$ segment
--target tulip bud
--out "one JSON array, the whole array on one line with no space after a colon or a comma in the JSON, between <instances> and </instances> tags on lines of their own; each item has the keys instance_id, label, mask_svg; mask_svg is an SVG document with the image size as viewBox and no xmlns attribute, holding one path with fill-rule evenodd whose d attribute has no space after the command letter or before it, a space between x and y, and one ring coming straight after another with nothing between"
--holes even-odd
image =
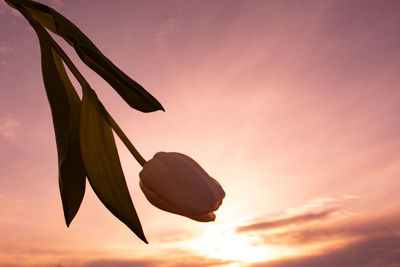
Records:
<instances>
[{"instance_id":1,"label":"tulip bud","mask_svg":"<svg viewBox=\"0 0 400 267\"><path fill-rule=\"evenodd\" d=\"M140 186L148 201L155 206L165 211L185 216L197 221L206 222L215 220L215 214L212 212L217 210L222 203L225 193L220 184L214 178L210 177L198 163L191 158L183 154L174 152L157 152L154 157L145 164L142 170L139 174L140 178Z\"/></svg>"}]
</instances>

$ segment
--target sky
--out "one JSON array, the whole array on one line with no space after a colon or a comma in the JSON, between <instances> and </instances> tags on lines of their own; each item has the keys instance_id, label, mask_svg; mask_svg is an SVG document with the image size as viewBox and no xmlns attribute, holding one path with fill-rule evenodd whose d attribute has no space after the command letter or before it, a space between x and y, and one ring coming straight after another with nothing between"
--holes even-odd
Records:
<instances>
[{"instance_id":1,"label":"sky","mask_svg":"<svg viewBox=\"0 0 400 267\"><path fill-rule=\"evenodd\" d=\"M291 267L314 266L397 266L400 262L400 118L400 38L399 1L343 0L257 0L253 1L225 0L186 1L182 0L116 1L96 0L42 0L76 24L110 60L145 88L163 104L165 112L142 113L130 108L108 84L83 64L72 49L61 38L56 38L94 88L102 102L144 157L149 160L157 151L180 152L193 158L224 187L226 196L214 222L201 223L157 209L147 201L138 184L141 167L116 137L120 155L130 192L149 244L144 244L102 205L88 184L82 206L69 228L65 226L58 186L57 153L50 111L42 80L38 40L28 22L0 0L0 266L74 266L78 267L127 266L210 266ZM79 95L81 90L74 81Z\"/></svg>"}]
</instances>

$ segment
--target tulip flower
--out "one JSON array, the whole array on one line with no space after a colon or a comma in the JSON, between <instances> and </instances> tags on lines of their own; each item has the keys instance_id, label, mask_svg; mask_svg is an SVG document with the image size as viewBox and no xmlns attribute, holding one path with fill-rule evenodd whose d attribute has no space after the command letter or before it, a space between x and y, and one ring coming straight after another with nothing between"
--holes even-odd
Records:
<instances>
[{"instance_id":1,"label":"tulip flower","mask_svg":"<svg viewBox=\"0 0 400 267\"><path fill-rule=\"evenodd\" d=\"M174 152L157 152L153 158L145 163L142 170L139 174L140 180L139 184L143 192L150 203L162 210L184 216L200 222L215 221L215 215L213 212L217 210L222 203L225 193L220 184L214 178L210 177L200 165L191 158L183 154Z\"/></svg>"}]
</instances>

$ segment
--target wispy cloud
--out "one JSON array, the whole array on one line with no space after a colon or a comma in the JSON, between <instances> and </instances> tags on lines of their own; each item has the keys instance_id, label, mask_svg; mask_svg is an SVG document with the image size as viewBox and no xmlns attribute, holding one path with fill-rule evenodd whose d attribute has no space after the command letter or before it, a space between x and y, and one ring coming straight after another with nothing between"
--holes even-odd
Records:
<instances>
[{"instance_id":1,"label":"wispy cloud","mask_svg":"<svg viewBox=\"0 0 400 267\"><path fill-rule=\"evenodd\" d=\"M269 230L279 228L283 228L294 225L298 226L301 225L314 222L319 223L327 221L330 219L338 219L350 212L347 210L340 209L340 207L347 207L353 201L359 198L359 196L354 194L347 194L339 197L319 197L308 200L302 205L289 208L286 211L264 220L254 221L236 228L236 232L268 231Z\"/></svg>"},{"instance_id":2,"label":"wispy cloud","mask_svg":"<svg viewBox=\"0 0 400 267\"><path fill-rule=\"evenodd\" d=\"M335 240L342 241L339 245L328 245L311 255L299 256L295 258L284 259L252 265L259 267L263 266L268 267L287 267L294 266L298 267L309 266L322 266L326 267L341 266L349 267L374 266L396 266L400 261L400 216L393 216L393 212L388 214L371 218L360 217L349 221L336 222L324 225L315 224L311 226L293 229L293 228L283 232L273 233L267 233L262 235L263 245L271 245L297 247L309 246L315 244L326 244Z\"/></svg>"},{"instance_id":3,"label":"wispy cloud","mask_svg":"<svg viewBox=\"0 0 400 267\"><path fill-rule=\"evenodd\" d=\"M347 222L337 222L322 226L323 225L313 225L310 227L304 227L300 229L294 229L284 232L269 234L265 234L264 237L265 242L279 244L283 244L284 243L294 245L302 245L311 243L344 238L369 238L390 235L400 230L400 216L395 217L391 216L385 216L371 219L355 220Z\"/></svg>"},{"instance_id":4,"label":"wispy cloud","mask_svg":"<svg viewBox=\"0 0 400 267\"><path fill-rule=\"evenodd\" d=\"M12 46L11 45L1 44L0 45L0 55L6 55L10 53L14 50Z\"/></svg>"},{"instance_id":5,"label":"wispy cloud","mask_svg":"<svg viewBox=\"0 0 400 267\"><path fill-rule=\"evenodd\" d=\"M92 261L80 266L81 267L106 267L110 266L121 267L129 267L133 266L138 267L151 267L155 266L176 267L191 267L214 266L226 266L227 262L215 259L209 259L205 257L201 257L190 254L188 254L184 257L174 258L170 256L163 257L161 256L156 259L151 258L143 259L130 259L122 260L124 259L98 260Z\"/></svg>"},{"instance_id":6,"label":"wispy cloud","mask_svg":"<svg viewBox=\"0 0 400 267\"><path fill-rule=\"evenodd\" d=\"M146 267L157 266L158 262L157 261L147 260L96 260L83 265L82 267L106 267L110 266L121 267L128 267L132 266L141 267Z\"/></svg>"},{"instance_id":7,"label":"wispy cloud","mask_svg":"<svg viewBox=\"0 0 400 267\"><path fill-rule=\"evenodd\" d=\"M7 139L12 140L15 138L15 134L16 130L19 125L20 124L18 120L17 120L11 116L5 116L2 118L0 118L0 136L1 136Z\"/></svg>"},{"instance_id":8,"label":"wispy cloud","mask_svg":"<svg viewBox=\"0 0 400 267\"><path fill-rule=\"evenodd\" d=\"M164 46L167 40L167 38L175 32L177 28L177 19L171 18L160 24L156 33L156 41L159 46Z\"/></svg>"},{"instance_id":9,"label":"wispy cloud","mask_svg":"<svg viewBox=\"0 0 400 267\"><path fill-rule=\"evenodd\" d=\"M271 220L269 220L257 223L241 226L237 228L237 232L257 231L264 230L268 230L274 228L283 227L294 224L301 224L313 221L325 219L327 217L337 210L335 206L334 208L329 208L321 211L315 212L310 212L290 217Z\"/></svg>"},{"instance_id":10,"label":"wispy cloud","mask_svg":"<svg viewBox=\"0 0 400 267\"><path fill-rule=\"evenodd\" d=\"M381 266L394 267L399 266L400 258L400 236L393 233L393 236L388 235L380 237L374 237L365 239L339 249L332 249L319 255L293 258L255 264L250 267L307 267L312 266L335 267L339 266L346 267L376 267Z\"/></svg>"}]
</instances>

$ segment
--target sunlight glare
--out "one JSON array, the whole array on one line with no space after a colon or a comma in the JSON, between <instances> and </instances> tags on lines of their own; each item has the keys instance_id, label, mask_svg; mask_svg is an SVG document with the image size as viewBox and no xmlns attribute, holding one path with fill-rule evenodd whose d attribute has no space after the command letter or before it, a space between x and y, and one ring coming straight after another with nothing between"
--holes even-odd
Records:
<instances>
[{"instance_id":1,"label":"sunlight glare","mask_svg":"<svg viewBox=\"0 0 400 267\"><path fill-rule=\"evenodd\" d=\"M255 246L254 244L258 241L256 236L251 236L244 234L239 234L235 232L235 226L225 224L223 225L216 225L209 227L203 235L190 241L184 243L186 247L188 247L196 252L211 258L235 262L238 264L243 263L243 264L269 260L278 257L278 251L274 251L274 248L263 246ZM232 266L239 266L237 265L229 265Z\"/></svg>"}]
</instances>

